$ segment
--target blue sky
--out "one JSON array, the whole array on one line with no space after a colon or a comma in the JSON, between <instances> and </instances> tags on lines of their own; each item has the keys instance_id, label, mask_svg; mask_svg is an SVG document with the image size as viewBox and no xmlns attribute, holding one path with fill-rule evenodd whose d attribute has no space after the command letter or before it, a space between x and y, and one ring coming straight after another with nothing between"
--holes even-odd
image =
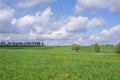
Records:
<instances>
[{"instance_id":1,"label":"blue sky","mask_svg":"<svg viewBox=\"0 0 120 80\"><path fill-rule=\"evenodd\" d=\"M119 42L120 42L120 0L109 0L109 3L108 0L0 0L0 14L1 12L0 19L0 41L42 41L47 45L70 45L73 43L77 43L81 45L88 45L95 44L93 43L97 42L100 44L115 44Z\"/></svg>"}]
</instances>

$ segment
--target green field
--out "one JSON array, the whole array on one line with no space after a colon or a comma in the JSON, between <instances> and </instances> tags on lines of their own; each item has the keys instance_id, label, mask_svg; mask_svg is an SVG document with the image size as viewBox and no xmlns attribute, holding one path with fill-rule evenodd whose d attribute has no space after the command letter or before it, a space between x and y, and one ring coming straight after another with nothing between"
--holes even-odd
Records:
<instances>
[{"instance_id":1,"label":"green field","mask_svg":"<svg viewBox=\"0 0 120 80\"><path fill-rule=\"evenodd\" d=\"M11 47L7 47L5 48L0 48L0 80L120 80L120 55L115 54L114 51L114 47L102 47L100 53L95 53L93 48L91 47L81 47L80 51L77 53L71 50L70 47L30 47L26 48L24 47L19 48Z\"/></svg>"}]
</instances>

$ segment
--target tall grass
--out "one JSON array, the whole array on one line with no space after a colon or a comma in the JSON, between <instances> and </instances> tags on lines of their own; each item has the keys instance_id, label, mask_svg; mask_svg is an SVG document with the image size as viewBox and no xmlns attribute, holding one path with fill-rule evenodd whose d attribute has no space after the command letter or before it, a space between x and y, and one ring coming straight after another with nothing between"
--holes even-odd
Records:
<instances>
[{"instance_id":1,"label":"tall grass","mask_svg":"<svg viewBox=\"0 0 120 80\"><path fill-rule=\"evenodd\" d=\"M95 53L93 48L91 47L81 47L80 51L77 53L73 51L72 51L70 47L46 47L42 48L35 47L37 48L0 48L0 80L119 80L120 78L120 56L113 54L114 50L113 47L109 47L101 48L101 53L97 54Z\"/></svg>"}]
</instances>

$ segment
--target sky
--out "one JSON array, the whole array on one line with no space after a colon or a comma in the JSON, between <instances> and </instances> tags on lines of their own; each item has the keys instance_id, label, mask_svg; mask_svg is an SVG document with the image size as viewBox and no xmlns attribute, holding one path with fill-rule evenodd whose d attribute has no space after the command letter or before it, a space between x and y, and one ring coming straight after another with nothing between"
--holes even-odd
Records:
<instances>
[{"instance_id":1,"label":"sky","mask_svg":"<svg viewBox=\"0 0 120 80\"><path fill-rule=\"evenodd\" d=\"M55 45L59 46L66 45L70 45L74 43L76 43L80 45L89 45L93 44L97 42L100 44L117 44L120 40L120 0L0 0L0 41L40 41L45 43L45 45L55 46Z\"/></svg>"}]
</instances>

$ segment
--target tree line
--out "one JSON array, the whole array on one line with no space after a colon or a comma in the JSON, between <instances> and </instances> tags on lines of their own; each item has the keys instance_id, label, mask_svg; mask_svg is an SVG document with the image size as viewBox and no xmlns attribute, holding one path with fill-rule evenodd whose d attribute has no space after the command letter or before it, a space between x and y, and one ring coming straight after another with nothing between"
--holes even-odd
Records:
<instances>
[{"instance_id":1,"label":"tree line","mask_svg":"<svg viewBox=\"0 0 120 80\"><path fill-rule=\"evenodd\" d=\"M79 52L80 48L80 45L76 44L72 44L71 49L77 52ZM100 45L97 43L93 44L95 45L91 45L93 46L96 53L99 53L100 51ZM120 54L120 43L119 43L115 46L115 53ZM113 45L107 44L105 45L101 45L103 46L114 47Z\"/></svg>"},{"instance_id":2,"label":"tree line","mask_svg":"<svg viewBox=\"0 0 120 80\"><path fill-rule=\"evenodd\" d=\"M7 42L4 41L0 42L0 47L31 47L44 46L44 43L42 42Z\"/></svg>"}]
</instances>

